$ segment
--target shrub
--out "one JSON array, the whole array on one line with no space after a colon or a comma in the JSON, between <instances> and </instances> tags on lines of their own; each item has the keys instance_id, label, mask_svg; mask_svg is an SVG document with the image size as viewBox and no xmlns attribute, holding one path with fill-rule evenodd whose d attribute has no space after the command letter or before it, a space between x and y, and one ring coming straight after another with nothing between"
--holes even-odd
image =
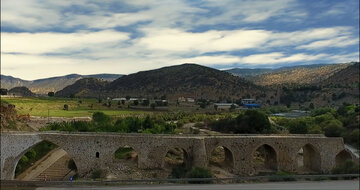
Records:
<instances>
[{"instance_id":1,"label":"shrub","mask_svg":"<svg viewBox=\"0 0 360 190\"><path fill-rule=\"evenodd\" d=\"M333 169L332 169L331 173L336 174L358 174L360 171L360 165L355 162L351 160L348 160L344 163L338 166Z\"/></svg>"},{"instance_id":2,"label":"shrub","mask_svg":"<svg viewBox=\"0 0 360 190\"><path fill-rule=\"evenodd\" d=\"M209 169L207 169L199 167L196 167L194 168L190 171L187 173L187 177L190 178L211 178L212 176L212 175ZM192 181L188 183L210 183L210 181L204 181L198 180L200 181Z\"/></svg>"},{"instance_id":3,"label":"shrub","mask_svg":"<svg viewBox=\"0 0 360 190\"><path fill-rule=\"evenodd\" d=\"M324 128L324 132L327 137L340 137L342 133L344 130L344 128L339 124L334 122L330 122L332 123L328 123L330 124Z\"/></svg>"},{"instance_id":4,"label":"shrub","mask_svg":"<svg viewBox=\"0 0 360 190\"><path fill-rule=\"evenodd\" d=\"M271 181L295 181L297 180L293 177L291 177L292 173L281 171L279 171L274 174L277 176L279 176L279 178L275 178L269 180Z\"/></svg>"},{"instance_id":5,"label":"shrub","mask_svg":"<svg viewBox=\"0 0 360 190\"><path fill-rule=\"evenodd\" d=\"M186 177L186 175L188 171L184 165L182 165L172 168L171 175L170 173L171 178L182 178Z\"/></svg>"},{"instance_id":6,"label":"shrub","mask_svg":"<svg viewBox=\"0 0 360 190\"><path fill-rule=\"evenodd\" d=\"M91 176L92 179L104 178L105 176L105 171L100 169L96 169L92 171Z\"/></svg>"}]
</instances>

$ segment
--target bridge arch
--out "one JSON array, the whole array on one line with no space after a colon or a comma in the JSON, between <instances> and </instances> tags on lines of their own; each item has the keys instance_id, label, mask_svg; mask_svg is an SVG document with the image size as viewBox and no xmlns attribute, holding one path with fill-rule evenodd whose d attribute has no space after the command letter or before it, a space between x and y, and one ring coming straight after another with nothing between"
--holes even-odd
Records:
<instances>
[{"instance_id":1,"label":"bridge arch","mask_svg":"<svg viewBox=\"0 0 360 190\"><path fill-rule=\"evenodd\" d=\"M265 173L274 172L278 170L278 154L274 147L268 144L262 144L258 146L252 151L251 157L252 155L252 163L255 174L261 173Z\"/></svg>"},{"instance_id":2,"label":"bridge arch","mask_svg":"<svg viewBox=\"0 0 360 190\"><path fill-rule=\"evenodd\" d=\"M22 158L24 158L23 156L27 154L31 152L29 151L36 147L40 145L41 146L45 146L49 145L53 147L50 148L50 146L48 150L44 155L41 155L37 161L41 160L42 159L48 154L54 151L60 151L59 157L60 156L64 156L64 154L66 154L69 160L68 160L66 165L64 166L68 167L69 162L72 162L70 167L74 167L75 170L77 170L77 162L76 158L69 153L69 151L67 151L62 147L55 143L49 140L42 140L30 146L24 150L15 158L14 163L12 175L11 179L14 179L16 176L16 170L17 170ZM21 177L20 180L23 179L27 179L23 177L25 176L18 176ZM27 170L22 171L23 172Z\"/></svg>"},{"instance_id":3,"label":"bridge arch","mask_svg":"<svg viewBox=\"0 0 360 190\"><path fill-rule=\"evenodd\" d=\"M117 150L113 153L114 157L114 159L121 162L125 161L126 162L130 162L134 163L135 161L137 168L138 166L138 161L140 152L136 151L137 150L133 147L128 145L123 145L125 146L119 146Z\"/></svg>"},{"instance_id":4,"label":"bridge arch","mask_svg":"<svg viewBox=\"0 0 360 190\"><path fill-rule=\"evenodd\" d=\"M234 168L234 156L231 150L226 146L223 146L221 145L214 148L210 151L210 155L208 156L209 164L209 165L213 165L218 166L224 168L230 169L230 170Z\"/></svg>"},{"instance_id":5,"label":"bridge arch","mask_svg":"<svg viewBox=\"0 0 360 190\"><path fill-rule=\"evenodd\" d=\"M302 173L320 172L321 170L321 158L319 149L317 148L313 145L309 143L307 143L298 149L298 151L296 157L298 171Z\"/></svg>"},{"instance_id":6,"label":"bridge arch","mask_svg":"<svg viewBox=\"0 0 360 190\"><path fill-rule=\"evenodd\" d=\"M352 156L351 155L348 151L344 149L345 150L340 151L335 157L335 160L336 166L339 166L343 164L348 160L352 160Z\"/></svg>"},{"instance_id":7,"label":"bridge arch","mask_svg":"<svg viewBox=\"0 0 360 190\"><path fill-rule=\"evenodd\" d=\"M181 167L179 166L184 167L187 169L191 169L192 165L192 160L191 156L187 150L185 148L174 146L174 147L166 149L166 151L164 155L162 157L162 168L166 168Z\"/></svg>"}]
</instances>

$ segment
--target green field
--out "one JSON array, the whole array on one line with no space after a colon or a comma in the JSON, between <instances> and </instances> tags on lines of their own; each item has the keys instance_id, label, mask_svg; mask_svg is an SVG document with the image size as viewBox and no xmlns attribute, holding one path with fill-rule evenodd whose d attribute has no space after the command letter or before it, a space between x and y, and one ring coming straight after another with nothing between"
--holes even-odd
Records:
<instances>
[{"instance_id":1,"label":"green field","mask_svg":"<svg viewBox=\"0 0 360 190\"><path fill-rule=\"evenodd\" d=\"M122 116L141 115L145 115L153 113L149 111L138 110L134 110L122 108L118 108L117 102L113 102L111 107L104 106L103 103L98 103L98 99L80 98L82 99L72 98L73 99L67 98L43 97L2 97L0 101L7 103L14 104L19 115L24 115L29 114L32 116L40 116L47 117L48 115L51 117L76 117L91 116L95 112L101 111L108 115L113 116ZM66 103L70 109L66 110L63 109Z\"/></svg>"}]
</instances>

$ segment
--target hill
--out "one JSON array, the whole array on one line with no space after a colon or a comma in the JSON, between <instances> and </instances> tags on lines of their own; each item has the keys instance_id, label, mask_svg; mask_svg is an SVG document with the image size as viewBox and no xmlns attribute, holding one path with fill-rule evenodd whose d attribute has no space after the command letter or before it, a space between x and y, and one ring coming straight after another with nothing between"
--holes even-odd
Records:
<instances>
[{"instance_id":1,"label":"hill","mask_svg":"<svg viewBox=\"0 0 360 190\"><path fill-rule=\"evenodd\" d=\"M252 77L247 78L256 84L263 86L278 85L301 84L299 85L313 84L317 84L343 69L352 64L349 63L342 64L318 65L307 67L301 66L290 68L281 68L274 72L258 75Z\"/></svg>"},{"instance_id":2,"label":"hill","mask_svg":"<svg viewBox=\"0 0 360 190\"><path fill-rule=\"evenodd\" d=\"M23 80L19 78L15 78L11 76L1 75L1 88L11 89L12 88L20 86L24 86L28 88L33 92L39 94L46 94L51 91L54 92L58 91L69 85L73 84L78 80L85 78L91 78L89 77L101 79L107 81L112 81L122 76L123 75L115 74L107 74L85 75L71 74L69 75L40 79L31 81L25 80Z\"/></svg>"},{"instance_id":3,"label":"hill","mask_svg":"<svg viewBox=\"0 0 360 190\"><path fill-rule=\"evenodd\" d=\"M234 69L225 70L225 71L230 73L236 76L246 77L249 76L254 76L267 73L271 73L275 71L274 69L263 69L259 68L255 69L239 68L232 68Z\"/></svg>"},{"instance_id":4,"label":"hill","mask_svg":"<svg viewBox=\"0 0 360 190\"><path fill-rule=\"evenodd\" d=\"M99 96L99 92L102 92L105 88L108 83L109 82L100 79L94 78L85 78L77 81L73 84L68 86L61 90L55 93L55 96L66 97L95 97Z\"/></svg>"},{"instance_id":5,"label":"hill","mask_svg":"<svg viewBox=\"0 0 360 190\"><path fill-rule=\"evenodd\" d=\"M226 98L231 97L235 98L260 94L260 87L257 86L246 80L239 77L236 77L226 72L194 64L185 64L181 65L173 66L147 71L144 71L128 75L121 77L106 85L103 91L103 95L115 97L128 95L137 97L141 96L150 98L159 97L165 95L170 99L175 99L180 96L199 98L205 98L217 100L222 97ZM68 87L56 94L60 95L79 94L76 91L64 93L63 91L70 89L74 90L81 87L75 87L75 85L81 85L76 83ZM93 93L98 94L91 90L96 90L93 88L81 88L89 90L89 94ZM97 95L92 96L97 97Z\"/></svg>"},{"instance_id":6,"label":"hill","mask_svg":"<svg viewBox=\"0 0 360 190\"><path fill-rule=\"evenodd\" d=\"M28 97L31 96L35 96L35 94L26 87L22 86L23 87L15 87L9 90L8 93L9 95L24 96Z\"/></svg>"},{"instance_id":7,"label":"hill","mask_svg":"<svg viewBox=\"0 0 360 190\"><path fill-rule=\"evenodd\" d=\"M351 87L351 86L359 88L360 76L360 71L359 62L357 62L345 68L334 74L325 80L320 83L321 85L329 87Z\"/></svg>"}]
</instances>

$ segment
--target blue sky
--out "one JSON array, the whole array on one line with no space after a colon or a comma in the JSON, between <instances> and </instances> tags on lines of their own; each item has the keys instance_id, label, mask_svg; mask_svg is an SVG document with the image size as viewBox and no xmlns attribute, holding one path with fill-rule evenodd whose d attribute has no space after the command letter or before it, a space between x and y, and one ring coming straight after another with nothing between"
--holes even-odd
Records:
<instances>
[{"instance_id":1,"label":"blue sky","mask_svg":"<svg viewBox=\"0 0 360 190\"><path fill-rule=\"evenodd\" d=\"M272 68L305 64L328 63L340 63L354 61L359 61L359 0L351 0L220 0L133 0L129 1L109 0L98 1L90 0L74 1L52 0L1 0L1 73L29 80L73 73L85 74L104 73L130 74L138 71L191 62L219 69L238 67L245 68Z\"/></svg>"}]
</instances>

